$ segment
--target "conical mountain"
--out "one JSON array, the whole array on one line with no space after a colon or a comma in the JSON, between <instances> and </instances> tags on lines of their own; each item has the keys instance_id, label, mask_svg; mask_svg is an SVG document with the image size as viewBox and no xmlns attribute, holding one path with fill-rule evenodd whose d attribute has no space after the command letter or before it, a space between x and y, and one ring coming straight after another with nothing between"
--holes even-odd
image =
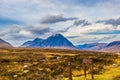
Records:
<instances>
[{"instance_id":1,"label":"conical mountain","mask_svg":"<svg viewBox=\"0 0 120 80\"><path fill-rule=\"evenodd\" d=\"M49 37L45 40L44 41L42 46L44 47L53 48L75 48L73 44L67 39L62 35L60 34L56 34L54 35L53 35Z\"/></svg>"},{"instance_id":2,"label":"conical mountain","mask_svg":"<svg viewBox=\"0 0 120 80\"><path fill-rule=\"evenodd\" d=\"M55 34L51 36L44 40L42 39L37 38L32 41L28 41L23 44L22 47L31 47L44 48L57 48L70 49L75 49L76 47L67 39L62 35L60 34Z\"/></svg>"}]
</instances>

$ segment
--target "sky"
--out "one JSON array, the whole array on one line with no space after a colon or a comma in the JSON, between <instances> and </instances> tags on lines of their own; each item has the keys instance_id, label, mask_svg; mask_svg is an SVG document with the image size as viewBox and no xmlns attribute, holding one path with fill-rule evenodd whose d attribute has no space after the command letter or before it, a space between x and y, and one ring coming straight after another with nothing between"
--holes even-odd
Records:
<instances>
[{"instance_id":1,"label":"sky","mask_svg":"<svg viewBox=\"0 0 120 80\"><path fill-rule=\"evenodd\" d=\"M46 39L48 36L59 33L66 37L69 40L75 45L83 44L88 43L108 43L113 41L120 40L120 0L0 0L0 38L5 40L12 44L14 46L19 46L25 42L29 40L33 40L35 38L41 38Z\"/></svg>"}]
</instances>

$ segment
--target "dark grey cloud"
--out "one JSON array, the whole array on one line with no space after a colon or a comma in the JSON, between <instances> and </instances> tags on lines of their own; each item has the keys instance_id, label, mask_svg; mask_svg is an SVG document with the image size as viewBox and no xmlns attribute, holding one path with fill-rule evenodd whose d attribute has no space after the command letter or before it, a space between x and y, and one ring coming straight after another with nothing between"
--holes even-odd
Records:
<instances>
[{"instance_id":1,"label":"dark grey cloud","mask_svg":"<svg viewBox=\"0 0 120 80\"><path fill-rule=\"evenodd\" d=\"M96 21L96 23L100 23L109 24L115 26L116 26L120 25L120 17L117 19L115 19L103 20Z\"/></svg>"},{"instance_id":2,"label":"dark grey cloud","mask_svg":"<svg viewBox=\"0 0 120 80\"><path fill-rule=\"evenodd\" d=\"M9 26L9 29L8 27L4 29L0 30L0 36L4 36L17 33L18 34L21 29L20 27L16 25L12 25L12 27Z\"/></svg>"},{"instance_id":3,"label":"dark grey cloud","mask_svg":"<svg viewBox=\"0 0 120 80\"><path fill-rule=\"evenodd\" d=\"M30 26L26 27L26 30L32 33L33 34L40 35L44 35L46 33L51 32L51 29L48 27L46 27L39 25L35 26Z\"/></svg>"},{"instance_id":4,"label":"dark grey cloud","mask_svg":"<svg viewBox=\"0 0 120 80\"><path fill-rule=\"evenodd\" d=\"M75 38L79 38L79 36L67 36L67 38L74 39Z\"/></svg>"},{"instance_id":5,"label":"dark grey cloud","mask_svg":"<svg viewBox=\"0 0 120 80\"><path fill-rule=\"evenodd\" d=\"M70 20L76 20L78 18L74 17L66 18L61 15L55 15L57 16L53 15L49 15L47 16L42 18L40 22L43 24L50 24L54 23L67 21Z\"/></svg>"},{"instance_id":6,"label":"dark grey cloud","mask_svg":"<svg viewBox=\"0 0 120 80\"><path fill-rule=\"evenodd\" d=\"M106 20L99 20L94 23L105 23Z\"/></svg>"},{"instance_id":7,"label":"dark grey cloud","mask_svg":"<svg viewBox=\"0 0 120 80\"><path fill-rule=\"evenodd\" d=\"M88 21L84 19L85 20L78 20L74 21L74 23L66 28L62 30L58 30L58 32L62 33L67 32L70 28L79 26L79 25L83 26L87 26L92 24Z\"/></svg>"},{"instance_id":8,"label":"dark grey cloud","mask_svg":"<svg viewBox=\"0 0 120 80\"><path fill-rule=\"evenodd\" d=\"M71 28L74 26L70 26L62 30L58 30L57 32L62 33L66 32Z\"/></svg>"},{"instance_id":9,"label":"dark grey cloud","mask_svg":"<svg viewBox=\"0 0 120 80\"><path fill-rule=\"evenodd\" d=\"M85 26L90 25L92 24L88 21L84 19L85 20L76 20L73 25L78 26L80 25Z\"/></svg>"}]
</instances>

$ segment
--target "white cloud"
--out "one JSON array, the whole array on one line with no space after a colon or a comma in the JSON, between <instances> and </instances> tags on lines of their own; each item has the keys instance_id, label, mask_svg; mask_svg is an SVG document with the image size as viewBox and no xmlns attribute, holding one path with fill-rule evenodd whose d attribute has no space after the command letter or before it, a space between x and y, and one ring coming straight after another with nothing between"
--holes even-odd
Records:
<instances>
[{"instance_id":1,"label":"white cloud","mask_svg":"<svg viewBox=\"0 0 120 80\"><path fill-rule=\"evenodd\" d=\"M32 34L28 31L22 30L18 33L21 35L28 36L32 36Z\"/></svg>"},{"instance_id":2,"label":"white cloud","mask_svg":"<svg viewBox=\"0 0 120 80\"><path fill-rule=\"evenodd\" d=\"M70 28L67 33L66 31L64 34L66 36L80 36L75 38L70 38L70 40L75 44L82 43L86 43L101 42L108 42L120 39L117 37L118 36L120 36L120 32L119 34L114 32L113 31L120 30L119 28L120 28L118 25L117 27L110 25L106 25L99 23L101 24L96 23L98 24L94 23L94 24L83 27L82 26L74 27ZM106 32L107 33L105 33L102 32ZM93 33L95 34L90 34ZM104 33L103 34L102 34L100 33ZM116 34L117 36L115 36ZM112 31L112 34L111 32ZM99 34L96 34L97 33Z\"/></svg>"}]
</instances>

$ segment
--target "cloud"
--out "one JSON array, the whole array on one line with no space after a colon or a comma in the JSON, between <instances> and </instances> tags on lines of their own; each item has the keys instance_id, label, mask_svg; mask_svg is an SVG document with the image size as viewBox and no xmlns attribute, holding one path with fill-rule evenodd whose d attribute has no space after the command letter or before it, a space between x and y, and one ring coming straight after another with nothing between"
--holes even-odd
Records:
<instances>
[{"instance_id":1,"label":"cloud","mask_svg":"<svg viewBox=\"0 0 120 80\"><path fill-rule=\"evenodd\" d=\"M88 26L93 24L88 21L84 19L85 20L77 20L73 22L73 24L67 27L62 30L58 30L57 32L61 33L65 33L66 32L70 29L74 27L80 26L84 27L82 26Z\"/></svg>"},{"instance_id":2,"label":"cloud","mask_svg":"<svg viewBox=\"0 0 120 80\"><path fill-rule=\"evenodd\" d=\"M68 36L66 37L70 39L71 37L71 39L80 37L78 36Z\"/></svg>"},{"instance_id":3,"label":"cloud","mask_svg":"<svg viewBox=\"0 0 120 80\"><path fill-rule=\"evenodd\" d=\"M42 37L46 35L47 34L48 36L48 32L50 34L51 33L51 29L48 27L41 25L40 25L36 24L38 25L27 26L15 25L10 26L12 27L9 26L8 28L1 30L0 31L0 38L2 38L8 41L9 41L15 45L18 46L21 44L20 42L23 42L21 43L25 42L26 40L33 39L37 37ZM20 43L20 44L16 44L19 43Z\"/></svg>"},{"instance_id":4,"label":"cloud","mask_svg":"<svg viewBox=\"0 0 120 80\"><path fill-rule=\"evenodd\" d=\"M115 26L116 26L120 25L120 17L116 19L114 19L102 20L96 21L96 23L100 23L109 24Z\"/></svg>"},{"instance_id":5,"label":"cloud","mask_svg":"<svg viewBox=\"0 0 120 80\"><path fill-rule=\"evenodd\" d=\"M107 32L114 30L116 30L116 28L111 25L97 24L92 24L92 25L84 27L81 27L79 28L79 32L82 34L87 34L96 32L100 33L108 31Z\"/></svg>"},{"instance_id":6,"label":"cloud","mask_svg":"<svg viewBox=\"0 0 120 80\"><path fill-rule=\"evenodd\" d=\"M43 35L48 32L51 32L51 29L48 27L41 25L33 25L35 26L30 26L26 27L26 30L33 34L39 35Z\"/></svg>"},{"instance_id":7,"label":"cloud","mask_svg":"<svg viewBox=\"0 0 120 80\"><path fill-rule=\"evenodd\" d=\"M69 31L62 33L66 36L77 36L79 37L74 37L70 38L72 37L69 38L74 44L85 43L100 42L109 42L113 40L117 40L118 38L118 37L114 39L114 37L112 36L116 35L120 35L120 27L117 27L117 28L111 25L107 25L99 23L92 23L92 24L85 27L79 26L73 27L68 30ZM110 39L109 40L109 41L106 40ZM113 37L110 37L111 36Z\"/></svg>"},{"instance_id":8,"label":"cloud","mask_svg":"<svg viewBox=\"0 0 120 80\"><path fill-rule=\"evenodd\" d=\"M42 24L50 24L54 23L63 22L71 20L76 20L77 18L76 17L66 18L61 15L49 15L47 16L42 18L41 21Z\"/></svg>"},{"instance_id":9,"label":"cloud","mask_svg":"<svg viewBox=\"0 0 120 80\"><path fill-rule=\"evenodd\" d=\"M11 27L9 26L6 28L2 30L0 30L0 36L3 37L7 35L8 35L12 34L17 33L21 30L20 26L16 25L12 25ZM9 27L10 27L10 28L9 29Z\"/></svg>"},{"instance_id":10,"label":"cloud","mask_svg":"<svg viewBox=\"0 0 120 80\"><path fill-rule=\"evenodd\" d=\"M73 25L78 26L80 25L84 26L91 25L91 23L86 20L76 20Z\"/></svg>"}]
</instances>

